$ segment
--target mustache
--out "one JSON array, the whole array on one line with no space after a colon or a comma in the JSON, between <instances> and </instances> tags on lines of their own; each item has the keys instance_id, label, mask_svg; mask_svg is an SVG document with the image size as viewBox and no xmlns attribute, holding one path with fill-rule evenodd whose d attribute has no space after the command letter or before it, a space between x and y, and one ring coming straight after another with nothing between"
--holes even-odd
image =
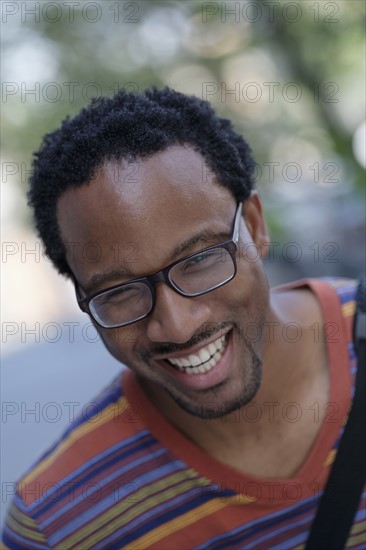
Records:
<instances>
[{"instance_id":1,"label":"mustache","mask_svg":"<svg viewBox=\"0 0 366 550\"><path fill-rule=\"evenodd\" d=\"M225 322L221 323L209 323L198 332L193 335L191 339L183 344L168 343L157 346L152 349L143 351L141 355L143 360L147 361L158 355L168 355L177 352L183 352L191 347L201 343L203 344L215 334L217 334L217 338L226 333L228 328L235 328L237 324L232 322Z\"/></svg>"}]
</instances>

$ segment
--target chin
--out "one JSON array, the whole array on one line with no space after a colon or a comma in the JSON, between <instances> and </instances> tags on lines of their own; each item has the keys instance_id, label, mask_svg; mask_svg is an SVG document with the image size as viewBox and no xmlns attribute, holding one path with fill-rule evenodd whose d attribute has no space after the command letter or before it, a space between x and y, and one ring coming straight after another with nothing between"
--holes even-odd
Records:
<instances>
[{"instance_id":1,"label":"chin","mask_svg":"<svg viewBox=\"0 0 366 550\"><path fill-rule=\"evenodd\" d=\"M211 420L223 418L241 409L251 402L257 393L260 387L262 378L262 362L256 355L253 359L250 380L244 382L244 387L239 395L231 396L224 394L233 393L239 384L233 383L234 391L228 389L228 381L224 381L216 386L207 390L201 391L193 395L183 395L166 387L162 387L166 392L181 409L192 416L205 420Z\"/></svg>"}]
</instances>

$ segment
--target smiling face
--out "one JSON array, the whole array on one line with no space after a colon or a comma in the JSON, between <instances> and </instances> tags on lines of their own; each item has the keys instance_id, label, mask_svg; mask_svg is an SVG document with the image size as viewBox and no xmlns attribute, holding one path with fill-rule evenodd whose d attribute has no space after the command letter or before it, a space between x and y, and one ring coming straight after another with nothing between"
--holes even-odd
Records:
<instances>
[{"instance_id":1,"label":"smiling face","mask_svg":"<svg viewBox=\"0 0 366 550\"><path fill-rule=\"evenodd\" d=\"M84 296L142 276L155 273L174 261L211 245L230 239L237 203L229 190L215 182L215 178L208 170L201 155L189 147L175 146L148 158L127 164L123 161L106 163L87 185L67 190L58 202L58 222L64 243L74 243L67 247L69 264ZM244 204L240 227L240 236L236 277L224 286L202 296L188 298L180 295L164 283L156 283L156 304L149 316L131 325L115 329L98 328L101 338L112 355L133 370L147 385L163 388L184 411L201 417L208 402L215 405L210 414L217 417L232 411L251 400L259 387L261 377L262 337L253 338L253 326L259 335L268 311L268 286L261 262L250 258L255 246L263 252L268 238L257 193L253 194Z\"/></svg>"}]
</instances>

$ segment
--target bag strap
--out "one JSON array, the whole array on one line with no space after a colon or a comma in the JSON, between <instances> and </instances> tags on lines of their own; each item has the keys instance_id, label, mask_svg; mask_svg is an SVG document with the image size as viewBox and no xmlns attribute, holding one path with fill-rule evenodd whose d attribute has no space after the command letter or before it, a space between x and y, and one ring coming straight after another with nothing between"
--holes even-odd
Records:
<instances>
[{"instance_id":1,"label":"bag strap","mask_svg":"<svg viewBox=\"0 0 366 550\"><path fill-rule=\"evenodd\" d=\"M353 333L355 348L358 358L355 392L352 405L340 444L323 494L320 500L319 507L311 528L309 537L306 544L305 550L344 550L358 507L366 477L366 403L365 399L366 387L366 280L364 275L359 281L356 297L357 305L353 328Z\"/></svg>"}]
</instances>

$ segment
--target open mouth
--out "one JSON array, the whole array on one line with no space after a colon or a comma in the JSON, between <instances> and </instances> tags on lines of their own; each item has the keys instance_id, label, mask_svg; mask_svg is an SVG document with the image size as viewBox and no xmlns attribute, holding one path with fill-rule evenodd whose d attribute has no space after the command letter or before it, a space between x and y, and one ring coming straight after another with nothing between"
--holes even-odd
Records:
<instances>
[{"instance_id":1,"label":"open mouth","mask_svg":"<svg viewBox=\"0 0 366 550\"><path fill-rule=\"evenodd\" d=\"M214 368L221 359L225 349L227 337L227 334L220 337L216 340L205 346L195 353L185 356L185 357L166 359L166 361L180 371L185 373L194 375L197 374L205 374Z\"/></svg>"}]
</instances>

